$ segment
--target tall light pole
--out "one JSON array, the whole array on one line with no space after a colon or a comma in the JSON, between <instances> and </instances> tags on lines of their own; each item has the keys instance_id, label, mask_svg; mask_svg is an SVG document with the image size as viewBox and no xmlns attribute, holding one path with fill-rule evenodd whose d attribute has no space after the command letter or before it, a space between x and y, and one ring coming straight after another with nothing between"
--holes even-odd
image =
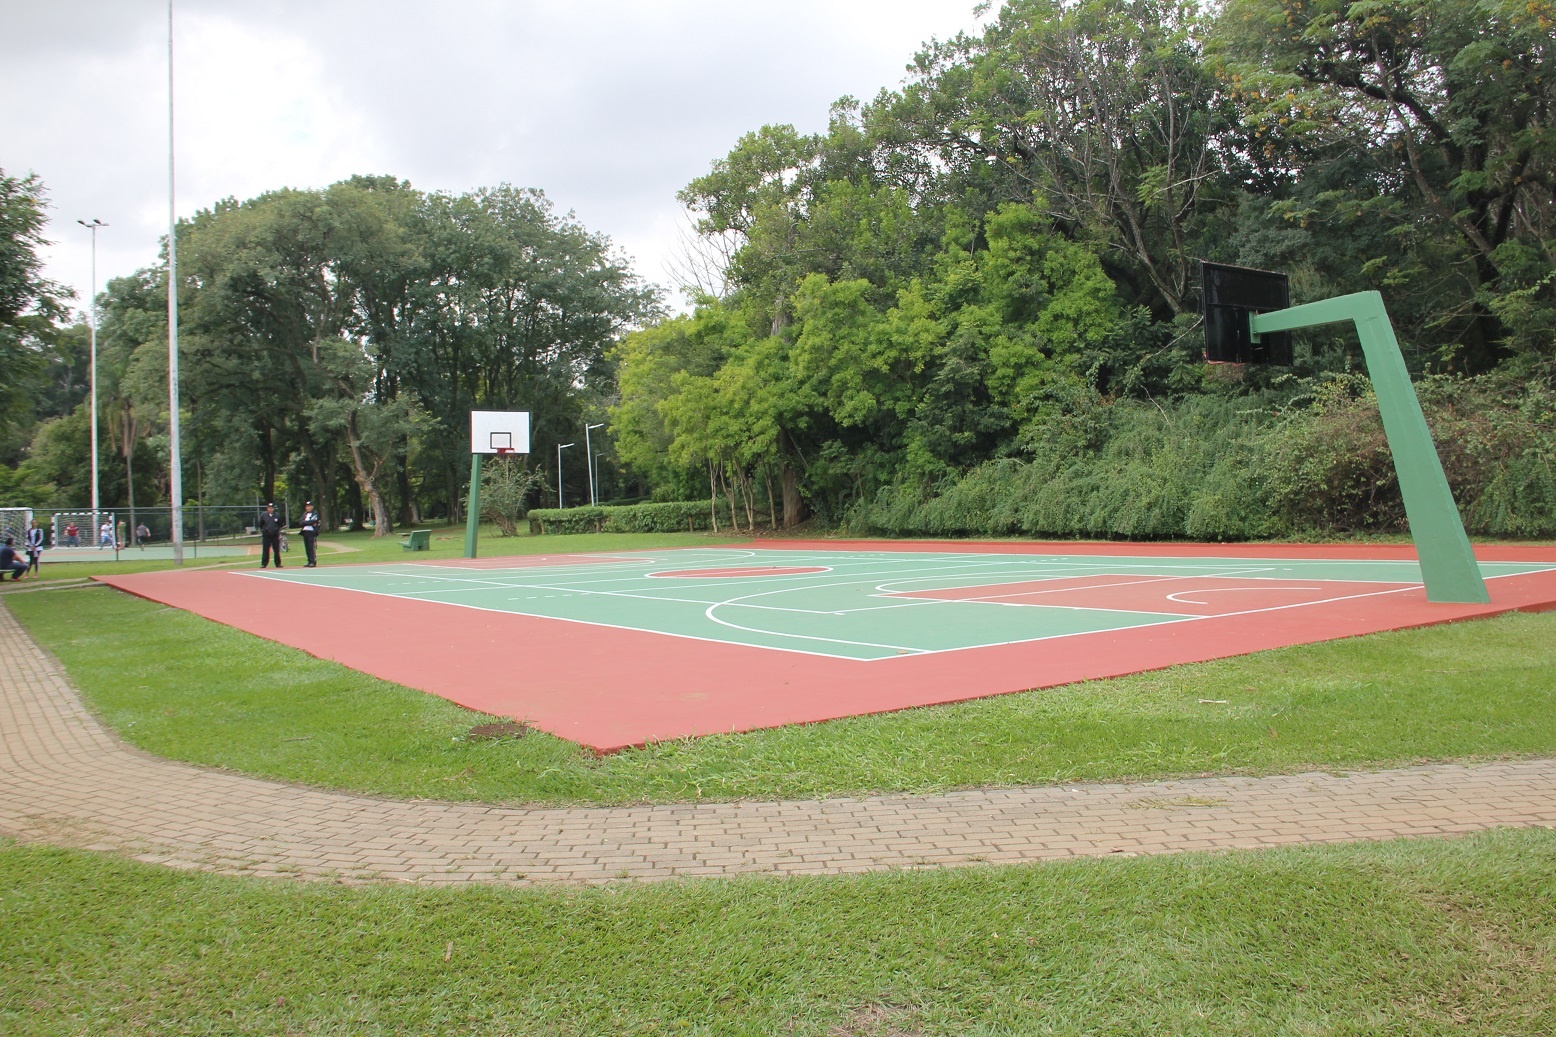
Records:
<instances>
[{"instance_id":1,"label":"tall light pole","mask_svg":"<svg viewBox=\"0 0 1556 1037\"><path fill-rule=\"evenodd\" d=\"M574 446L576 443L558 444L557 451L558 483L558 509L560 510L564 507L563 488L562 465L562 450Z\"/></svg>"},{"instance_id":2,"label":"tall light pole","mask_svg":"<svg viewBox=\"0 0 1556 1037\"><path fill-rule=\"evenodd\" d=\"M597 504L592 448L590 441L590 431L595 428L603 427L604 423L590 425L586 423L586 465L589 470L590 503L592 507Z\"/></svg>"},{"instance_id":3,"label":"tall light pole","mask_svg":"<svg viewBox=\"0 0 1556 1037\"><path fill-rule=\"evenodd\" d=\"M175 566L183 563L182 494L178 369L178 316L176 258L176 212L175 203L174 128L173 0L168 0L168 121L169 217L168 248L169 420L171 535Z\"/></svg>"},{"instance_id":4,"label":"tall light pole","mask_svg":"<svg viewBox=\"0 0 1556 1037\"><path fill-rule=\"evenodd\" d=\"M99 521L96 516L100 505L99 496L98 421L96 339L98 318L97 312L96 261L96 233L98 229L109 225L94 217L91 221L81 220L76 221L90 231L92 238L91 288L89 315L90 343L91 451L91 507L93 514L94 533Z\"/></svg>"}]
</instances>

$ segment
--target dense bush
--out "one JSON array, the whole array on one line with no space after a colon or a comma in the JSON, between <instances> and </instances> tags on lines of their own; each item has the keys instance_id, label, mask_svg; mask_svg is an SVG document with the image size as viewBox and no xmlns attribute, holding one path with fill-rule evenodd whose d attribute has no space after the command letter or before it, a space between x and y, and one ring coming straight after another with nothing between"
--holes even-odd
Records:
<instances>
[{"instance_id":1,"label":"dense bush","mask_svg":"<svg viewBox=\"0 0 1556 1037\"><path fill-rule=\"evenodd\" d=\"M627 506L588 506L563 509L533 509L528 514L532 534L548 534L596 532L667 532L709 530L714 529L712 507L709 501L684 501L634 504ZM728 503L719 501L718 529L730 529Z\"/></svg>"},{"instance_id":2,"label":"dense bush","mask_svg":"<svg viewBox=\"0 0 1556 1037\"><path fill-rule=\"evenodd\" d=\"M482 464L480 497L481 519L495 523L503 536L516 536L518 523L525 515L527 502L532 492L545 486L545 478L539 466L532 469L512 458L489 458ZM465 503L468 509L468 498Z\"/></svg>"},{"instance_id":3,"label":"dense bush","mask_svg":"<svg viewBox=\"0 0 1556 1037\"><path fill-rule=\"evenodd\" d=\"M890 486L849 513L851 530L890 535L1236 539L1407 531L1394 467L1370 385L1358 375L1329 380L1284 408L1263 397L1190 396L1173 403L1094 400L1032 424L1021 437L1028 456L990 461L934 488ZM1556 393L1542 383L1517 383L1492 376L1470 379L1439 376L1421 381L1417 391L1468 531L1487 536L1528 537L1556 535Z\"/></svg>"}]
</instances>

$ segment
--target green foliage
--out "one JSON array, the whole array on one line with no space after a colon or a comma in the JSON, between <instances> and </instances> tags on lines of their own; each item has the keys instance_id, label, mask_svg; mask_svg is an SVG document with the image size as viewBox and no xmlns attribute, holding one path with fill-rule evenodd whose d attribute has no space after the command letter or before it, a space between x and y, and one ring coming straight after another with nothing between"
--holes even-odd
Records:
<instances>
[{"instance_id":1,"label":"green foliage","mask_svg":"<svg viewBox=\"0 0 1556 1037\"><path fill-rule=\"evenodd\" d=\"M1417 389L1447 477L1469 532L1506 537L1546 537L1556 534L1556 394L1543 382L1519 383L1495 375L1471 379L1440 377L1424 380ZM1363 379L1338 380L1323 388L1308 407L1295 411L1269 433L1263 445L1270 510L1286 532L1305 533L1327 530L1400 532L1405 529L1403 506L1374 397Z\"/></svg>"},{"instance_id":2,"label":"green foliage","mask_svg":"<svg viewBox=\"0 0 1556 1037\"><path fill-rule=\"evenodd\" d=\"M480 503L481 519L493 522L504 537L517 535L519 521L525 517L531 495L547 486L544 474L539 467L532 468L509 457L495 457L483 460L481 471Z\"/></svg>"},{"instance_id":3,"label":"green foliage","mask_svg":"<svg viewBox=\"0 0 1556 1037\"><path fill-rule=\"evenodd\" d=\"M1266 418L1241 400L1211 396L1191 397L1170 405L1084 396L1069 400L1023 430L1021 442L1030 456L988 462L928 493L892 486L850 512L850 529L894 535L1002 535L1122 538L1167 538L1244 539L1272 533L1262 507L1260 478L1253 462L1254 442Z\"/></svg>"},{"instance_id":4,"label":"green foliage","mask_svg":"<svg viewBox=\"0 0 1556 1037\"><path fill-rule=\"evenodd\" d=\"M1407 527L1392 460L1369 383L1358 376L1330 379L1283 405L1269 399L1201 394L1159 404L1084 397L1067 401L1022 431L1021 443L1030 456L987 462L930 490L889 486L848 515L851 529L893 535L1009 535L1065 537L1235 539L1351 533L1403 533ZM1420 397L1453 492L1471 533L1505 537L1556 536L1556 396L1546 384L1486 376L1469 379L1440 375L1420 383Z\"/></svg>"},{"instance_id":5,"label":"green foliage","mask_svg":"<svg viewBox=\"0 0 1556 1037\"><path fill-rule=\"evenodd\" d=\"M1400 313L1418 311L1447 363L1460 370L1485 370L1509 353L1551 361L1555 262L1550 243L1556 236L1556 138L1550 117L1556 110L1556 54L1551 45L1556 9L1548 0L1385 0L1356 5L1347 0L1235 0L1218 23L1217 32L1229 82L1266 157L1282 161L1307 184L1275 202L1286 218L1322 229L1381 286L1412 300ZM1361 251L1345 249L1345 234L1353 236Z\"/></svg>"},{"instance_id":6,"label":"green foliage","mask_svg":"<svg viewBox=\"0 0 1556 1037\"><path fill-rule=\"evenodd\" d=\"M528 513L531 531L537 534L608 533L657 533L690 532L715 529L715 513L719 530L729 531L732 526L728 504L724 501L653 502L621 506L589 506L561 509L533 509Z\"/></svg>"},{"instance_id":7,"label":"green foliage","mask_svg":"<svg viewBox=\"0 0 1556 1037\"><path fill-rule=\"evenodd\" d=\"M5 446L13 427L24 423L32 410L32 397L41 388L56 336L55 323L64 316L63 300L68 290L42 276L43 261L37 252L48 243L41 234L47 220L47 193L36 173L21 177L10 176L0 167L0 446Z\"/></svg>"},{"instance_id":8,"label":"green foliage","mask_svg":"<svg viewBox=\"0 0 1556 1037\"><path fill-rule=\"evenodd\" d=\"M1356 344L1326 331L1303 335L1294 372L1247 371L1229 382L1206 378L1194 300L1198 257L1290 271L1296 303L1375 287L1384 292L1417 371L1486 372L1508 357L1519 376L1549 385L1556 313L1551 184L1556 162L1550 0L1241 1L1205 6L1168 0L1007 0L980 34L926 44L903 87L867 103L839 100L824 135L771 126L749 135L681 194L707 234L735 250L724 276L734 290L677 322L676 343L648 331L621 353L620 424L642 426L634 470L687 491L701 483L737 502L753 482L780 471L807 513L899 530L1237 537L1295 531L1397 531L1402 521L1387 454L1364 413L1342 407L1309 416L1293 394L1355 370ZM1550 525L1541 466L1515 456L1498 432L1475 459L1497 475L1483 488L1472 466L1453 476L1479 529L1531 531ZM1075 457L1040 442L1055 420L1077 422L1080 399L1099 409L1100 439ZM1181 424L1222 454L1183 442ZM718 348L687 353L698 334Z\"/></svg>"}]
</instances>

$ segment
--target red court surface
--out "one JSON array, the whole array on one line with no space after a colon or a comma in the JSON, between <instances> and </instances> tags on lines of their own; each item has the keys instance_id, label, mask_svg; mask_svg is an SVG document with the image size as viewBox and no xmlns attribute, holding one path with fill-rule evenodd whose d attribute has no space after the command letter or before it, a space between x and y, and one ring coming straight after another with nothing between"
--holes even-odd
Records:
<instances>
[{"instance_id":1,"label":"red court surface","mask_svg":"<svg viewBox=\"0 0 1556 1037\"><path fill-rule=\"evenodd\" d=\"M487 713L517 719L604 753L657 740L804 723L1003 694L1288 646L1523 610L1556 609L1556 546L1476 548L1481 563L1507 563L1489 580L1490 605L1430 604L1417 582L1376 574L1415 561L1409 545L1265 545L778 541L726 549L695 549L681 565L670 551L339 566L283 574L241 570L170 571L99 578L105 583ZM963 647L903 648L867 659L820 654L817 632L877 611L888 629L907 629L909 617L967 608L1014 623L1038 616L1123 625ZM725 599L712 586L826 579L868 562L870 587L861 607L778 607L774 589ZM596 621L591 610L625 598L644 598L649 616L688 606L745 633L747 644ZM421 592L327 585L371 577L449 586L443 601L401 596ZM893 557L907 563L915 554L933 554L941 572L957 560L956 576L880 576ZM477 591L517 602L512 608L536 609L553 599L573 609L568 618L503 611L456 596ZM1051 564L1053 578L967 576L974 566L1006 563ZM640 564L632 591L588 589L628 564ZM1297 559L1320 578L1295 578L1257 562ZM774 626L786 613L802 614L793 628ZM817 583L791 592L816 594Z\"/></svg>"}]
</instances>

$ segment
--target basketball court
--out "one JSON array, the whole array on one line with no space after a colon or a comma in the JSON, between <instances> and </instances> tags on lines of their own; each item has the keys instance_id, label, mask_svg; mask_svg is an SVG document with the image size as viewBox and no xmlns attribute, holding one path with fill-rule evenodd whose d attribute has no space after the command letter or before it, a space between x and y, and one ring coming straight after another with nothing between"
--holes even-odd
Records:
<instances>
[{"instance_id":1,"label":"basketball court","mask_svg":"<svg viewBox=\"0 0 1556 1037\"><path fill-rule=\"evenodd\" d=\"M317 569L160 572L101 578L115 586L491 714L518 719L603 752L664 739L809 722L1008 693L1299 644L1488 615L1556 607L1556 548L1482 547L1478 564L1491 590L1491 605L1428 603L1412 549L1404 545L1188 545L790 542L735 547L333 566Z\"/></svg>"}]
</instances>

